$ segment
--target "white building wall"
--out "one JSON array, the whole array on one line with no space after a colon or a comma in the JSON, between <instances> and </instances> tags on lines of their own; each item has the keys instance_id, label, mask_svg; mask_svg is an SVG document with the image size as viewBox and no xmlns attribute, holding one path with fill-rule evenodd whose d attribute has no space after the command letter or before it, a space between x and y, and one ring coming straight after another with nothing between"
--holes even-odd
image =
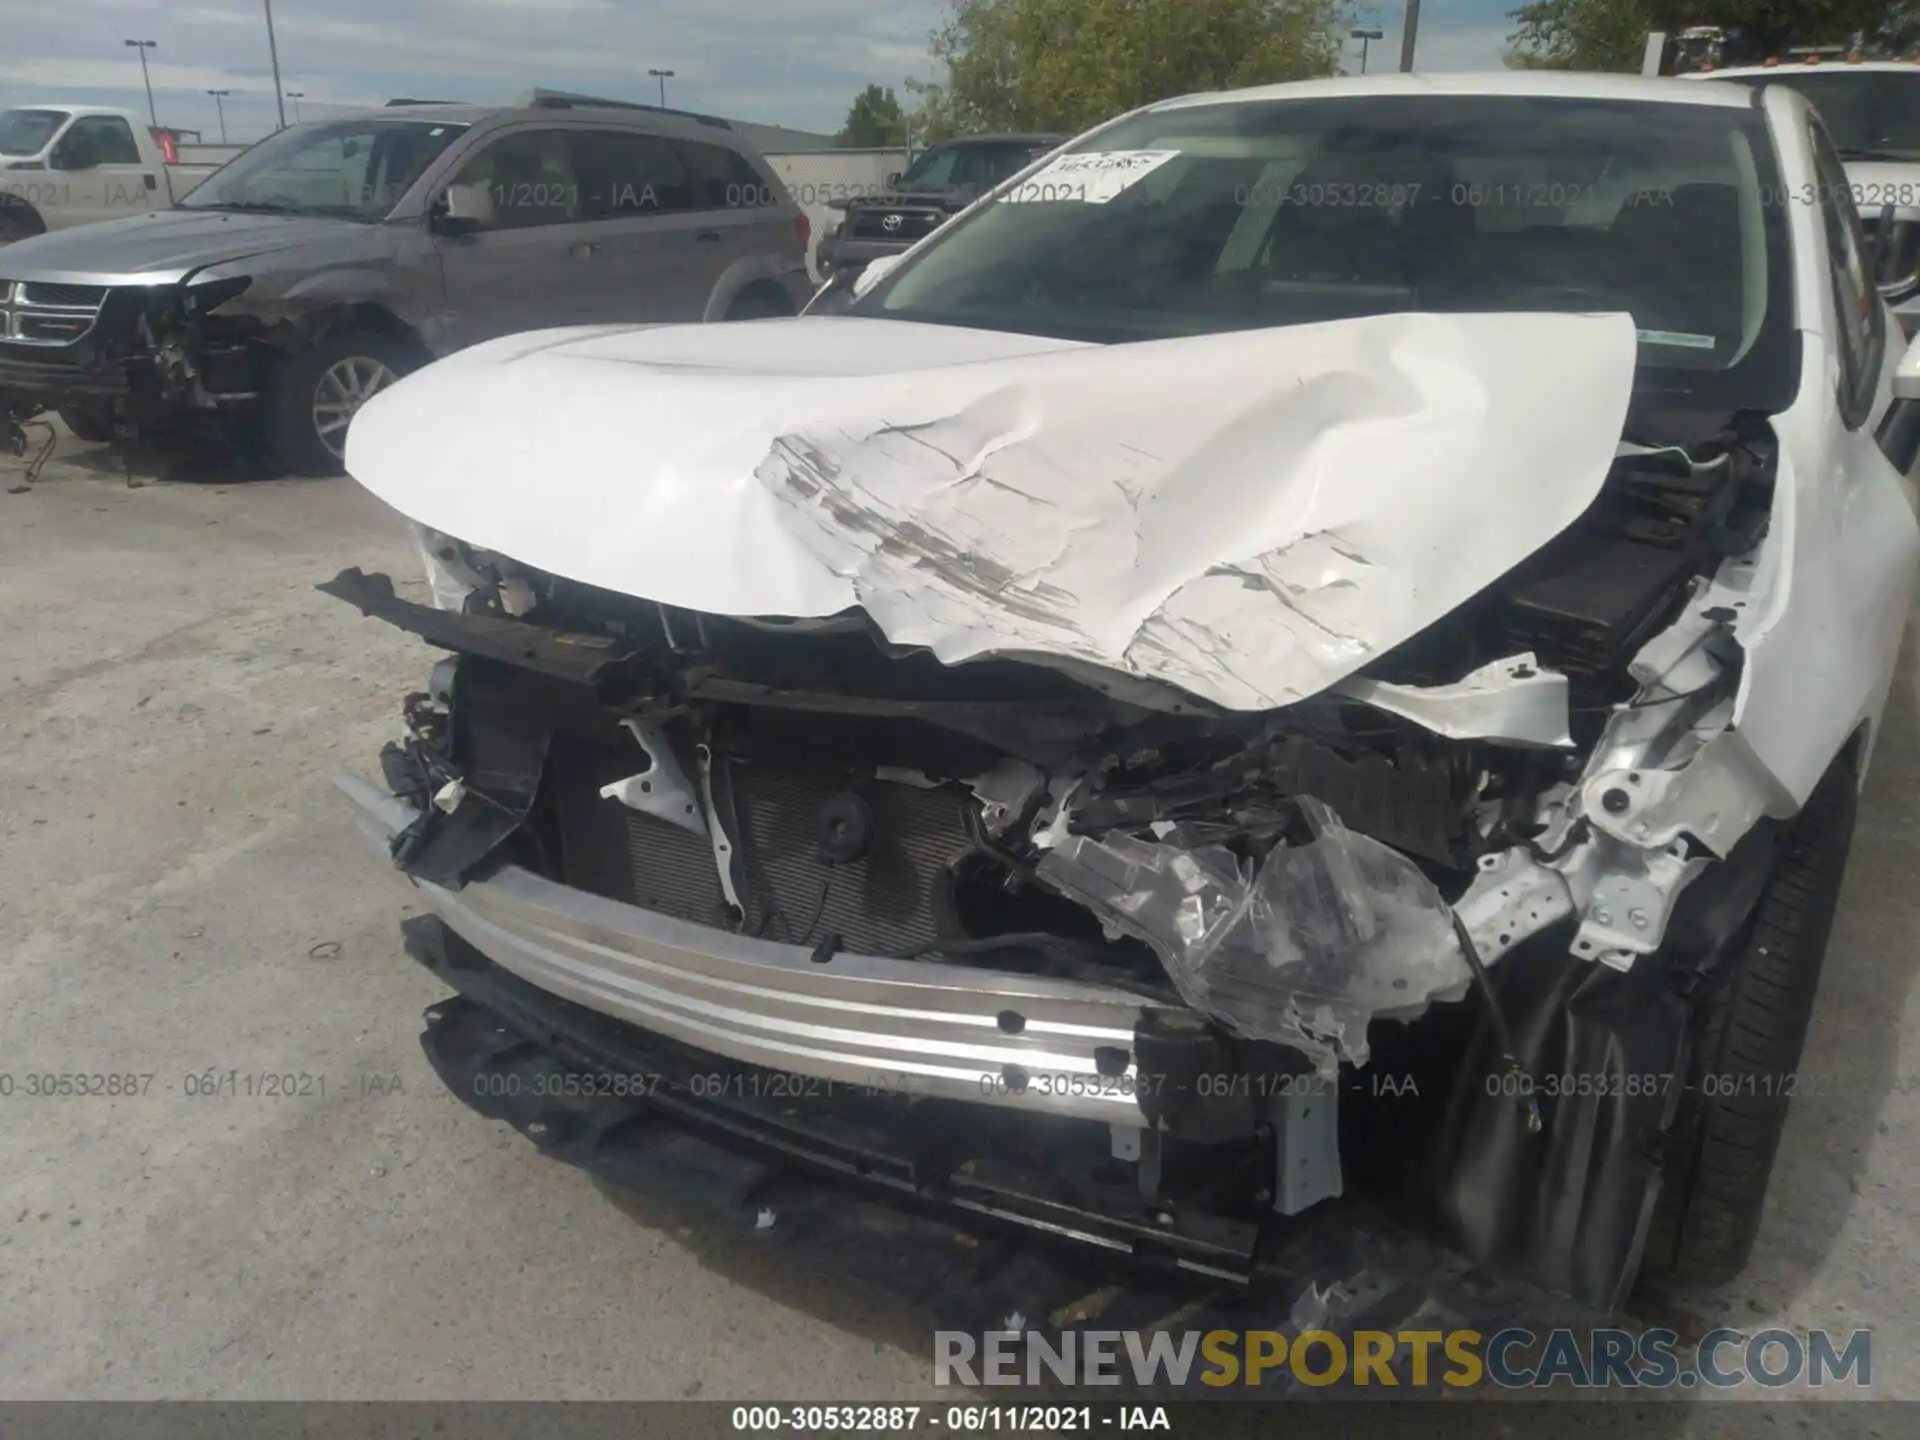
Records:
<instances>
[{"instance_id":1,"label":"white building wall","mask_svg":"<svg viewBox=\"0 0 1920 1440\"><path fill-rule=\"evenodd\" d=\"M889 178L904 170L908 159L906 149L836 149L832 150L764 154L767 161L812 222L813 245L808 258L810 271L817 283L820 278L814 255L820 238L841 219L841 212L832 208L831 202L883 193L889 188Z\"/></svg>"}]
</instances>

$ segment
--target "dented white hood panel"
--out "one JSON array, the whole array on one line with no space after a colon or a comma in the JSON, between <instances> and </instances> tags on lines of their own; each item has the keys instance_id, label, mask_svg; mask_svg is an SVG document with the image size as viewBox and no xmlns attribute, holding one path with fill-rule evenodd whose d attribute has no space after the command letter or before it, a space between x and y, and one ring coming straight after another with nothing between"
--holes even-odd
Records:
<instances>
[{"instance_id":1,"label":"dented white hood panel","mask_svg":"<svg viewBox=\"0 0 1920 1440\"><path fill-rule=\"evenodd\" d=\"M1484 588L1571 523L1598 494L1621 434L1635 360L1635 331L1625 315L1398 315L1120 346L1091 346L985 331L836 316L722 325L541 332L487 344L432 365L376 398L356 417L346 448L350 472L403 514L432 528L582 582L690 609L738 615L820 616L860 605L895 643L928 647L950 664L989 654L1020 655L1171 683L1233 710L1273 708L1325 689Z\"/></svg>"}]
</instances>

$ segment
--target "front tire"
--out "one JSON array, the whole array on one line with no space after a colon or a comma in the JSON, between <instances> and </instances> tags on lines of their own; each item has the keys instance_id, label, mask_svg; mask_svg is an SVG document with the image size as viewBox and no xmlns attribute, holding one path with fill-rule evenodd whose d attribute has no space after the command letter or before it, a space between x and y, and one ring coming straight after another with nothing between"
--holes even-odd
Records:
<instances>
[{"instance_id":1,"label":"front tire","mask_svg":"<svg viewBox=\"0 0 1920 1440\"><path fill-rule=\"evenodd\" d=\"M12 206L0 202L0 247L44 233L43 229L35 225L26 215L16 212Z\"/></svg>"},{"instance_id":2,"label":"front tire","mask_svg":"<svg viewBox=\"0 0 1920 1440\"><path fill-rule=\"evenodd\" d=\"M366 330L348 329L328 334L315 344L283 355L270 388L267 417L269 437L276 459L290 473L305 476L330 476L344 473L344 445L350 421L365 401L417 366L416 357L401 343Z\"/></svg>"},{"instance_id":3,"label":"front tire","mask_svg":"<svg viewBox=\"0 0 1920 1440\"><path fill-rule=\"evenodd\" d=\"M1741 1272L1752 1252L1809 1024L1850 847L1857 804L1857 782L1851 765L1842 759L1829 770L1794 823L1744 936L1734 949L1731 977L1697 1001L1687 1082L1667 1142L1660 1189L1640 1271L1645 1282L1705 1285L1723 1283Z\"/></svg>"}]
</instances>

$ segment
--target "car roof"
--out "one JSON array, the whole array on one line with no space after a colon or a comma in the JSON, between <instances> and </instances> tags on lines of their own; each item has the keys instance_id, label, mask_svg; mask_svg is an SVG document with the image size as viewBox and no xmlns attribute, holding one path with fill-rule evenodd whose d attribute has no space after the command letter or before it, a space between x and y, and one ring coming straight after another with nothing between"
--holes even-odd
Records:
<instances>
[{"instance_id":1,"label":"car roof","mask_svg":"<svg viewBox=\"0 0 1920 1440\"><path fill-rule=\"evenodd\" d=\"M953 137L938 143L946 145L1002 144L1058 144L1067 137L1063 134L1041 132L1023 133L982 134Z\"/></svg>"},{"instance_id":2,"label":"car roof","mask_svg":"<svg viewBox=\"0 0 1920 1440\"><path fill-rule=\"evenodd\" d=\"M56 101L27 101L0 107L5 110L35 110L64 112L74 117L104 115L132 119L134 112L125 108Z\"/></svg>"},{"instance_id":3,"label":"car roof","mask_svg":"<svg viewBox=\"0 0 1920 1440\"><path fill-rule=\"evenodd\" d=\"M1818 74L1836 72L1904 72L1920 74L1920 64L1907 61L1841 61L1812 64L1796 63L1727 67L1701 72L1686 72L1675 77L1692 80L1711 78L1743 78L1751 76L1768 76Z\"/></svg>"},{"instance_id":4,"label":"car roof","mask_svg":"<svg viewBox=\"0 0 1920 1440\"><path fill-rule=\"evenodd\" d=\"M636 105L596 105L571 101L552 105L475 104L426 102L388 105L333 115L309 125L378 119L464 125L469 126L539 117L561 122L578 119L619 124L684 139L700 139L752 152L752 145L732 122L707 120L691 112Z\"/></svg>"},{"instance_id":5,"label":"car roof","mask_svg":"<svg viewBox=\"0 0 1920 1440\"><path fill-rule=\"evenodd\" d=\"M1289 100L1407 96L1522 96L1750 108L1755 102L1752 87L1733 85L1674 86L1668 78L1547 70L1505 70L1481 72L1396 73L1283 83L1231 91L1189 94L1146 107L1153 112L1203 105Z\"/></svg>"}]
</instances>

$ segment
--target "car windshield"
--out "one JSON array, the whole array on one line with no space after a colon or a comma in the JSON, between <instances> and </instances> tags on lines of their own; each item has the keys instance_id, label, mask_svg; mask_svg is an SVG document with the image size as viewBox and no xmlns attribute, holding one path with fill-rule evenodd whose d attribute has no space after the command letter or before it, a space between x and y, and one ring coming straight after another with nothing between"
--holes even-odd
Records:
<instances>
[{"instance_id":1,"label":"car windshield","mask_svg":"<svg viewBox=\"0 0 1920 1440\"><path fill-rule=\"evenodd\" d=\"M984 189L1005 180L1051 146L1036 142L983 142L940 145L928 150L903 172L896 185L899 190L940 190L972 186Z\"/></svg>"},{"instance_id":2,"label":"car windshield","mask_svg":"<svg viewBox=\"0 0 1920 1440\"><path fill-rule=\"evenodd\" d=\"M183 208L326 215L370 221L384 218L426 169L466 127L462 124L378 118L327 123L287 129L255 146L213 174L181 202Z\"/></svg>"},{"instance_id":3,"label":"car windshield","mask_svg":"<svg viewBox=\"0 0 1920 1440\"><path fill-rule=\"evenodd\" d=\"M897 185L902 189L927 188L944 188L951 183L955 167L961 158L962 152L959 146L948 145L934 147L926 151L900 175Z\"/></svg>"},{"instance_id":4,"label":"car windshield","mask_svg":"<svg viewBox=\"0 0 1920 1440\"><path fill-rule=\"evenodd\" d=\"M0 113L0 154L22 156L37 154L67 118L68 112L49 109L11 109Z\"/></svg>"},{"instance_id":5,"label":"car windshield","mask_svg":"<svg viewBox=\"0 0 1920 1440\"><path fill-rule=\"evenodd\" d=\"M1766 206L1773 153L1759 112L1746 107L1513 96L1370 96L1169 106L1103 127L943 231L851 306L851 313L1033 333L1108 343L1411 311L1629 311L1639 332L1642 371L1722 372L1751 364L1778 367L1791 336L1785 229L1780 208Z\"/></svg>"},{"instance_id":6,"label":"car windshield","mask_svg":"<svg viewBox=\"0 0 1920 1440\"><path fill-rule=\"evenodd\" d=\"M1736 77L1748 85L1779 83L1803 95L1818 110L1841 159L1920 161L1920 68L1896 71L1839 70Z\"/></svg>"}]
</instances>

